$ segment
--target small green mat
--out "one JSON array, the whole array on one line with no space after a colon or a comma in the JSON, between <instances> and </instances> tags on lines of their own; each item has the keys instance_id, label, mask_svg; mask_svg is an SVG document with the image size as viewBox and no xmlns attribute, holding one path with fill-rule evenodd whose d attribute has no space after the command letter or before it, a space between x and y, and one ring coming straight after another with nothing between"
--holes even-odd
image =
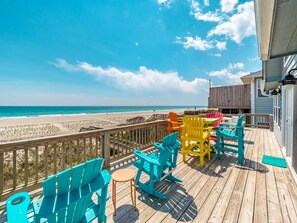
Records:
<instances>
[{"instance_id":1,"label":"small green mat","mask_svg":"<svg viewBox=\"0 0 297 223\"><path fill-rule=\"evenodd\" d=\"M271 165L281 167L283 168L287 168L287 166L286 162L284 158L275 157L271 156L263 155L262 159L262 163Z\"/></svg>"}]
</instances>

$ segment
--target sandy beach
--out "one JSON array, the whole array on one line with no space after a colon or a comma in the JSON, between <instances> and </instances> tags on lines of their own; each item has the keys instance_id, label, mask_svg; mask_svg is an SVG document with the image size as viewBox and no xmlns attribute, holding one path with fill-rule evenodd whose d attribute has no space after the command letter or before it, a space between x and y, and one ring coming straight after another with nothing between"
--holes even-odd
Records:
<instances>
[{"instance_id":1,"label":"sandy beach","mask_svg":"<svg viewBox=\"0 0 297 223\"><path fill-rule=\"evenodd\" d=\"M70 133L78 132L82 127L86 127L93 126L101 128L111 127L126 123L126 120L137 116L141 116L147 119L154 114L168 114L169 110L164 110L160 111L133 112L121 113L92 114L74 115L48 116L38 117L16 118L0 118L0 142L3 142L40 137ZM175 110L173 111L179 114L183 114L184 110Z\"/></svg>"}]
</instances>

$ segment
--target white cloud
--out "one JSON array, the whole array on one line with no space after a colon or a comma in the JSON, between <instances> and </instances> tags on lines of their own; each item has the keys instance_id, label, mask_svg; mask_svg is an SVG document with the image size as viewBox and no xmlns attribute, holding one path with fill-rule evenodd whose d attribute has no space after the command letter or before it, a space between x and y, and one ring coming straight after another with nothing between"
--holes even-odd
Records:
<instances>
[{"instance_id":1,"label":"white cloud","mask_svg":"<svg viewBox=\"0 0 297 223\"><path fill-rule=\"evenodd\" d=\"M241 41L245 38L255 34L255 26L254 9L254 5L252 1L248 2L238 5L237 9L237 13L236 13L227 19L227 21L223 22L215 27L215 28L209 31L208 36L219 35L223 35L227 36L237 43L241 43Z\"/></svg>"},{"instance_id":2,"label":"white cloud","mask_svg":"<svg viewBox=\"0 0 297 223\"><path fill-rule=\"evenodd\" d=\"M192 48L193 48L196 50L202 51L209 50L215 48L219 49L220 50L225 50L226 48L226 42L212 41L204 40L197 36L193 37L189 36L187 37L182 37L184 38L178 37L176 39L176 43L182 44L185 49Z\"/></svg>"},{"instance_id":3,"label":"white cloud","mask_svg":"<svg viewBox=\"0 0 297 223\"><path fill-rule=\"evenodd\" d=\"M235 85L242 84L240 77L248 74L248 72L244 72L240 71L236 73L233 73L229 70L225 68L226 69L224 69L217 71L212 71L208 73L209 76L216 77L221 79L225 81L225 83L231 85Z\"/></svg>"},{"instance_id":4,"label":"white cloud","mask_svg":"<svg viewBox=\"0 0 297 223\"><path fill-rule=\"evenodd\" d=\"M229 64L228 69L229 67L229 70L239 69L243 69L244 68L244 64L242 63L237 63L233 64Z\"/></svg>"},{"instance_id":5,"label":"white cloud","mask_svg":"<svg viewBox=\"0 0 297 223\"><path fill-rule=\"evenodd\" d=\"M182 44L185 49L191 48L195 48L193 49L203 51L208 50L214 48L213 44L210 42L206 40L202 40L201 38L197 36L194 38L190 36L188 37L183 37L184 41L179 37L176 38L176 43L178 43Z\"/></svg>"},{"instance_id":6,"label":"white cloud","mask_svg":"<svg viewBox=\"0 0 297 223\"><path fill-rule=\"evenodd\" d=\"M66 60L62 59L57 59L56 62L52 62L51 64L57 67L71 72L75 71L75 72L79 71L90 75L97 80L101 81L102 80L112 84L116 87L123 89L142 91L166 91L170 90L177 91L185 93L191 93L195 94L202 90L207 90L207 86L208 80L201 78L196 78L190 81L187 81L176 72L170 71L164 73L157 70L150 69L143 66L139 67L139 70L135 72L121 70L114 67L103 68L99 66L94 66L86 62L78 62L75 64L69 64Z\"/></svg>"},{"instance_id":7,"label":"white cloud","mask_svg":"<svg viewBox=\"0 0 297 223\"><path fill-rule=\"evenodd\" d=\"M209 0L204 0L204 4L205 6L209 6L210 4L209 5Z\"/></svg>"},{"instance_id":8,"label":"white cloud","mask_svg":"<svg viewBox=\"0 0 297 223\"><path fill-rule=\"evenodd\" d=\"M168 7L170 7L170 5L175 1L173 0L159 0L157 1L159 5L164 5Z\"/></svg>"},{"instance_id":9,"label":"white cloud","mask_svg":"<svg viewBox=\"0 0 297 223\"><path fill-rule=\"evenodd\" d=\"M170 0L158 0L158 4L162 4L168 2Z\"/></svg>"},{"instance_id":10,"label":"white cloud","mask_svg":"<svg viewBox=\"0 0 297 223\"><path fill-rule=\"evenodd\" d=\"M216 48L220 50L226 50L226 42L224 42L216 41Z\"/></svg>"},{"instance_id":11,"label":"white cloud","mask_svg":"<svg viewBox=\"0 0 297 223\"><path fill-rule=\"evenodd\" d=\"M235 6L238 2L238 0L221 0L220 5L221 3L221 8L222 12L224 12L228 13L233 11Z\"/></svg>"},{"instance_id":12,"label":"white cloud","mask_svg":"<svg viewBox=\"0 0 297 223\"><path fill-rule=\"evenodd\" d=\"M248 61L252 61L252 62L256 61L260 61L259 57L257 55L256 57L248 58Z\"/></svg>"},{"instance_id":13,"label":"white cloud","mask_svg":"<svg viewBox=\"0 0 297 223\"><path fill-rule=\"evenodd\" d=\"M207 22L218 22L222 21L222 17L219 15L217 11L215 12L210 12L203 13L200 7L199 8L199 3L196 1L192 0L191 3L191 10L190 15L192 15L198 20L204 21ZM207 7L209 5L209 1L204 1L204 3Z\"/></svg>"},{"instance_id":14,"label":"white cloud","mask_svg":"<svg viewBox=\"0 0 297 223\"><path fill-rule=\"evenodd\" d=\"M216 54L210 54L211 56L220 57L223 55L219 53L214 53Z\"/></svg>"},{"instance_id":15,"label":"white cloud","mask_svg":"<svg viewBox=\"0 0 297 223\"><path fill-rule=\"evenodd\" d=\"M203 13L199 11L195 12L193 12L194 17L198 20L208 22L218 22L222 21L222 17L217 14L219 13L213 12L209 12Z\"/></svg>"}]
</instances>

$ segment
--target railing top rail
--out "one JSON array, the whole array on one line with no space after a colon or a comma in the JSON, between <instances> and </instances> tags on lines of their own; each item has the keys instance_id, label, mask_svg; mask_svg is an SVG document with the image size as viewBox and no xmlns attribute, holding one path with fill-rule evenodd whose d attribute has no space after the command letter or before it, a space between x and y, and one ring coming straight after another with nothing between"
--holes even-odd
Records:
<instances>
[{"instance_id":1,"label":"railing top rail","mask_svg":"<svg viewBox=\"0 0 297 223\"><path fill-rule=\"evenodd\" d=\"M95 135L102 135L106 132L115 132L127 130L131 130L143 127L159 124L163 124L167 123L167 121L161 120L158 120L154 121L137 124L135 124L123 126L112 127L84 132L80 132L53 136L49 136L31 139L27 139L15 141L7 142L1 142L0 145L0 152L6 152L9 150L14 150L13 148L17 147L36 146L41 144L45 145L53 143L61 142L66 141L83 138L91 137Z\"/></svg>"}]
</instances>

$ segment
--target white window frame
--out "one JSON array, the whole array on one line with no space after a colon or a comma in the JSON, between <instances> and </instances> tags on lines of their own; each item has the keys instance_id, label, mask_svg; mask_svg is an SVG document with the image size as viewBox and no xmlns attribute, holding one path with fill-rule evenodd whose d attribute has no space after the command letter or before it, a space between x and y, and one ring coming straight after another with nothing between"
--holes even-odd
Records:
<instances>
[{"instance_id":1,"label":"white window frame","mask_svg":"<svg viewBox=\"0 0 297 223\"><path fill-rule=\"evenodd\" d=\"M267 96L262 94L261 89L261 79L256 79L256 97L259 98L264 98L269 96ZM262 96L259 96L259 91L260 91Z\"/></svg>"},{"instance_id":2,"label":"white window frame","mask_svg":"<svg viewBox=\"0 0 297 223\"><path fill-rule=\"evenodd\" d=\"M280 128L281 128L281 111L280 96L278 95L274 97L273 104L273 119L275 124Z\"/></svg>"}]
</instances>

